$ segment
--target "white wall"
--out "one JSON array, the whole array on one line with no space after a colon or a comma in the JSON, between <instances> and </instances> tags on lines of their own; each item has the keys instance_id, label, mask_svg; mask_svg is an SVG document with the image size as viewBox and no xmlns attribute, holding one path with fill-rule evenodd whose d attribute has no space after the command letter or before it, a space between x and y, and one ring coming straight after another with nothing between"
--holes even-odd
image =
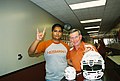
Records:
<instances>
[{"instance_id":1,"label":"white wall","mask_svg":"<svg viewBox=\"0 0 120 81\"><path fill-rule=\"evenodd\" d=\"M0 76L4 75L17 70L27 67L40 62L44 61L44 60L43 56L39 57L38 58L34 57L33 58L29 57L27 51L30 45L34 40L36 35L36 30L37 26L40 30L43 30L44 27L47 27L46 35L45 40L50 39L51 37L51 26L55 23L61 23L62 25L62 22L61 22L43 10L28 0L0 0ZM18 54L21 53L23 57L21 60L18 60Z\"/></svg>"}]
</instances>

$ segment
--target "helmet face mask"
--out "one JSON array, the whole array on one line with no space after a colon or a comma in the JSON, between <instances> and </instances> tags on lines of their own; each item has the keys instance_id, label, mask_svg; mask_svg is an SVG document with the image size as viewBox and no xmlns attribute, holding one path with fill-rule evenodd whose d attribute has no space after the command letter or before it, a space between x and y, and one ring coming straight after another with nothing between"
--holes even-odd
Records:
<instances>
[{"instance_id":1,"label":"helmet face mask","mask_svg":"<svg viewBox=\"0 0 120 81\"><path fill-rule=\"evenodd\" d=\"M104 74L103 71L105 68L104 61L102 57L98 52L94 51L89 51L85 53L82 59L81 64L81 69L83 70L83 74L84 78L89 79L100 79L103 75Z\"/></svg>"},{"instance_id":2,"label":"helmet face mask","mask_svg":"<svg viewBox=\"0 0 120 81\"><path fill-rule=\"evenodd\" d=\"M64 75L67 80L74 80L76 77L76 71L73 67L69 66L65 69Z\"/></svg>"}]
</instances>

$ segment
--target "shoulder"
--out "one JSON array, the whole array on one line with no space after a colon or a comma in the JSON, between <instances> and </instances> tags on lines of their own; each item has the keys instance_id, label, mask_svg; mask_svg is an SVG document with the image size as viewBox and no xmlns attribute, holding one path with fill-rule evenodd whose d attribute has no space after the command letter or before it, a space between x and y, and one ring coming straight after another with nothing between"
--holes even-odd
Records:
<instances>
[{"instance_id":1,"label":"shoulder","mask_svg":"<svg viewBox=\"0 0 120 81\"><path fill-rule=\"evenodd\" d=\"M40 43L46 43L44 44L51 43L52 43L52 40L45 40Z\"/></svg>"},{"instance_id":2,"label":"shoulder","mask_svg":"<svg viewBox=\"0 0 120 81\"><path fill-rule=\"evenodd\" d=\"M68 46L68 44L62 41L59 42L66 46Z\"/></svg>"},{"instance_id":3,"label":"shoulder","mask_svg":"<svg viewBox=\"0 0 120 81\"><path fill-rule=\"evenodd\" d=\"M68 49L70 49L69 45L62 41L59 41Z\"/></svg>"},{"instance_id":4,"label":"shoulder","mask_svg":"<svg viewBox=\"0 0 120 81\"><path fill-rule=\"evenodd\" d=\"M84 43L85 47L95 47L93 45L88 43Z\"/></svg>"},{"instance_id":5,"label":"shoulder","mask_svg":"<svg viewBox=\"0 0 120 81\"><path fill-rule=\"evenodd\" d=\"M95 46L91 44L86 43L84 44L85 48L85 49L93 51L97 51L96 47Z\"/></svg>"},{"instance_id":6,"label":"shoulder","mask_svg":"<svg viewBox=\"0 0 120 81\"><path fill-rule=\"evenodd\" d=\"M50 40L47 40L40 42L40 46L41 44L44 48L44 46L47 47L52 44L52 41Z\"/></svg>"}]
</instances>

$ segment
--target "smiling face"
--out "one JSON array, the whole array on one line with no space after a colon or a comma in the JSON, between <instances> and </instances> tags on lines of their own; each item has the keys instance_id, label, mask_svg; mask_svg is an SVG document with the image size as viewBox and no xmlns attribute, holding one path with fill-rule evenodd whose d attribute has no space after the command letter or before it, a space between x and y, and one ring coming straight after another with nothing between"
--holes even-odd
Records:
<instances>
[{"instance_id":1,"label":"smiling face","mask_svg":"<svg viewBox=\"0 0 120 81\"><path fill-rule=\"evenodd\" d=\"M53 29L52 34L52 36L53 40L58 41L59 41L62 36L62 31L61 27L57 27L57 26Z\"/></svg>"},{"instance_id":2,"label":"smiling face","mask_svg":"<svg viewBox=\"0 0 120 81\"><path fill-rule=\"evenodd\" d=\"M77 46L80 45L82 37L83 36L78 34L80 33L77 31L76 32L70 33L70 42L71 42L73 46Z\"/></svg>"}]
</instances>

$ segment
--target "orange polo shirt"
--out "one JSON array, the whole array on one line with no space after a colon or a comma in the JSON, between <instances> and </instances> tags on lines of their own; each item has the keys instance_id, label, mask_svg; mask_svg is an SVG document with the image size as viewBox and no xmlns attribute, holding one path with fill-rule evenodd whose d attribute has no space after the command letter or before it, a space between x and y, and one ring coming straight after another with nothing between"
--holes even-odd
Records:
<instances>
[{"instance_id":1,"label":"orange polo shirt","mask_svg":"<svg viewBox=\"0 0 120 81\"><path fill-rule=\"evenodd\" d=\"M79 47L77 51L74 47L73 47L69 54L67 55L67 59L70 59L73 65L73 66L76 70L77 71L81 71L81 64L80 63L84 54L85 49L91 50L91 48L95 50L96 52L97 50L93 45L82 42L81 41L80 47ZM87 47L84 45L89 45Z\"/></svg>"}]
</instances>

